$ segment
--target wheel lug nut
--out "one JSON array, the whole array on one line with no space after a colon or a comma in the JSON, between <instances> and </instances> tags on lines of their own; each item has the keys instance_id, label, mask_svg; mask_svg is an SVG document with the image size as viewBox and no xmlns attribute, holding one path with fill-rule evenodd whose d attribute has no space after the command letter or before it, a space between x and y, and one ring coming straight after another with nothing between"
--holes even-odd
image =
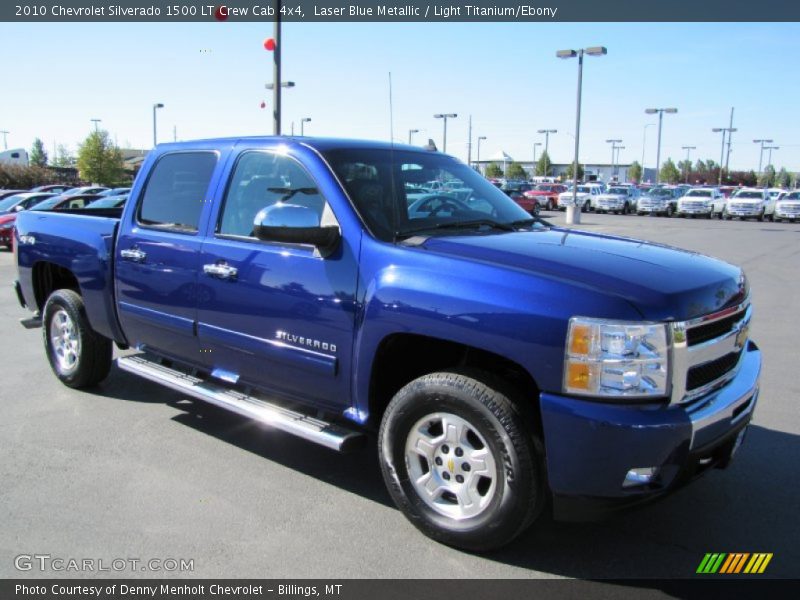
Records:
<instances>
[{"instance_id":1,"label":"wheel lug nut","mask_svg":"<svg viewBox=\"0 0 800 600\"><path fill-rule=\"evenodd\" d=\"M468 472L472 469L471 468L469 463L465 463L462 465L462 469L466 472Z\"/></svg>"},{"instance_id":2,"label":"wheel lug nut","mask_svg":"<svg viewBox=\"0 0 800 600\"><path fill-rule=\"evenodd\" d=\"M437 466L441 466L443 463L441 457L436 457L434 460L434 461Z\"/></svg>"},{"instance_id":3,"label":"wheel lug nut","mask_svg":"<svg viewBox=\"0 0 800 600\"><path fill-rule=\"evenodd\" d=\"M464 482L464 480L463 476L459 475L457 475L456 478L456 480L459 484Z\"/></svg>"},{"instance_id":4,"label":"wheel lug nut","mask_svg":"<svg viewBox=\"0 0 800 600\"><path fill-rule=\"evenodd\" d=\"M450 479L450 474L448 472L444 472L443 475L443 477L444 479L449 481Z\"/></svg>"},{"instance_id":5,"label":"wheel lug nut","mask_svg":"<svg viewBox=\"0 0 800 600\"><path fill-rule=\"evenodd\" d=\"M447 445L443 445L441 449L443 454L448 454L450 449L449 448Z\"/></svg>"},{"instance_id":6,"label":"wheel lug nut","mask_svg":"<svg viewBox=\"0 0 800 600\"><path fill-rule=\"evenodd\" d=\"M455 450L455 454L457 457L461 457L463 456L463 452L462 448L458 447Z\"/></svg>"}]
</instances>

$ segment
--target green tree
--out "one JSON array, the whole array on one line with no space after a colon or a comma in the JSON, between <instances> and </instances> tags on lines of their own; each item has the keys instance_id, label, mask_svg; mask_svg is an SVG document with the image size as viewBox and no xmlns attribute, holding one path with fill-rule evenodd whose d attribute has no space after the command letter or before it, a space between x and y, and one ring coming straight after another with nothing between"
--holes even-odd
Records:
<instances>
[{"instance_id":1,"label":"green tree","mask_svg":"<svg viewBox=\"0 0 800 600\"><path fill-rule=\"evenodd\" d=\"M495 178L503 176L503 171L499 165L495 162L491 162L486 166L485 176L488 178Z\"/></svg>"},{"instance_id":2,"label":"green tree","mask_svg":"<svg viewBox=\"0 0 800 600\"><path fill-rule=\"evenodd\" d=\"M574 178L574 161L567 166L564 177L571 182ZM577 174L578 181L582 180L584 176L584 166L579 164Z\"/></svg>"},{"instance_id":3,"label":"green tree","mask_svg":"<svg viewBox=\"0 0 800 600\"><path fill-rule=\"evenodd\" d=\"M75 157L71 154L65 145L62 144L57 146L56 150L56 154L52 162L53 166L58 167L72 167L75 165L76 161Z\"/></svg>"},{"instance_id":4,"label":"green tree","mask_svg":"<svg viewBox=\"0 0 800 600\"><path fill-rule=\"evenodd\" d=\"M672 159L668 158L663 164L659 176L659 181L672 184L676 183L680 180L681 174Z\"/></svg>"},{"instance_id":5,"label":"green tree","mask_svg":"<svg viewBox=\"0 0 800 600\"><path fill-rule=\"evenodd\" d=\"M79 175L83 180L105 185L109 185L120 181L124 173L124 165L121 150L111 142L108 132L104 130L100 130L91 133L79 147L77 163Z\"/></svg>"},{"instance_id":6,"label":"green tree","mask_svg":"<svg viewBox=\"0 0 800 600\"><path fill-rule=\"evenodd\" d=\"M758 185L761 186L770 187L774 185L776 177L775 168L771 165L767 165L762 173L758 176Z\"/></svg>"},{"instance_id":7,"label":"green tree","mask_svg":"<svg viewBox=\"0 0 800 600\"><path fill-rule=\"evenodd\" d=\"M37 137L34 141L33 144L30 155L30 164L34 166L45 167L48 161L48 156L43 143L41 139Z\"/></svg>"},{"instance_id":8,"label":"green tree","mask_svg":"<svg viewBox=\"0 0 800 600\"><path fill-rule=\"evenodd\" d=\"M706 173L707 169L707 167L706 163L699 159L698 159L695 164L695 168L694 169L698 174L705 173Z\"/></svg>"},{"instance_id":9,"label":"green tree","mask_svg":"<svg viewBox=\"0 0 800 600\"><path fill-rule=\"evenodd\" d=\"M550 174L552 168L552 164L549 155L545 149L542 153L536 164L535 173L538 176L546 176Z\"/></svg>"},{"instance_id":10,"label":"green tree","mask_svg":"<svg viewBox=\"0 0 800 600\"><path fill-rule=\"evenodd\" d=\"M643 172L642 166L637 162L639 161L634 161L629 167L627 172L628 176L628 180L638 183L642 180Z\"/></svg>"},{"instance_id":11,"label":"green tree","mask_svg":"<svg viewBox=\"0 0 800 600\"><path fill-rule=\"evenodd\" d=\"M791 177L785 167L782 167L776 176L775 184L779 187L788 188L791 186Z\"/></svg>"},{"instance_id":12,"label":"green tree","mask_svg":"<svg viewBox=\"0 0 800 600\"><path fill-rule=\"evenodd\" d=\"M527 180L528 175L520 163L516 162L512 162L509 166L507 170L507 177L510 179L518 179Z\"/></svg>"}]
</instances>

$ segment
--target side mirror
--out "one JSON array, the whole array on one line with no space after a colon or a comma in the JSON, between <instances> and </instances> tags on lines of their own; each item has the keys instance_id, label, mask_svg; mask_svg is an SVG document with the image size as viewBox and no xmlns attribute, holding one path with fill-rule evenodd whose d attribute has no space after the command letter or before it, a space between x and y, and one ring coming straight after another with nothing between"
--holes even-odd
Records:
<instances>
[{"instance_id":1,"label":"side mirror","mask_svg":"<svg viewBox=\"0 0 800 600\"><path fill-rule=\"evenodd\" d=\"M258 212L254 220L254 234L259 240L299 244L306 244L315 246L322 257L330 256L337 248L342 237L338 226L321 226L319 217L316 211L307 207L283 203L277 203Z\"/></svg>"},{"instance_id":2,"label":"side mirror","mask_svg":"<svg viewBox=\"0 0 800 600\"><path fill-rule=\"evenodd\" d=\"M16 212L19 212L25 209L24 208L22 205L16 205L13 210Z\"/></svg>"}]
</instances>

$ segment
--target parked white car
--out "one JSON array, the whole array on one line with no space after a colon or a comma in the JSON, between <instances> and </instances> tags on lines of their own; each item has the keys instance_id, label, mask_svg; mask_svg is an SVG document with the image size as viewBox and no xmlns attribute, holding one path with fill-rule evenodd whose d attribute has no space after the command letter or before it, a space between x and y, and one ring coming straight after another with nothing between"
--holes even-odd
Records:
<instances>
[{"instance_id":1,"label":"parked white car","mask_svg":"<svg viewBox=\"0 0 800 600\"><path fill-rule=\"evenodd\" d=\"M591 210L595 205L594 201L602 193L602 186L594 184L579 184L577 187L576 197L578 205L585 211ZM565 210L567 206L572 205L573 191L570 189L558 195L558 210Z\"/></svg>"},{"instance_id":2,"label":"parked white car","mask_svg":"<svg viewBox=\"0 0 800 600\"><path fill-rule=\"evenodd\" d=\"M596 212L612 212L616 214L629 214L636 211L636 202L638 195L638 190L632 186L619 185L613 184L607 190L598 196L594 202L594 207Z\"/></svg>"},{"instance_id":3,"label":"parked white car","mask_svg":"<svg viewBox=\"0 0 800 600\"><path fill-rule=\"evenodd\" d=\"M773 220L777 222L784 220L789 220L793 222L800 219L800 191L791 191L781 196L776 203L774 213Z\"/></svg>"},{"instance_id":4,"label":"parked white car","mask_svg":"<svg viewBox=\"0 0 800 600\"><path fill-rule=\"evenodd\" d=\"M729 219L734 217L738 217L743 220L749 218L755 218L762 222L765 218L773 219L776 202L775 198L771 196L766 189L754 188L742 188L733 194L728 200L725 207L724 218Z\"/></svg>"},{"instance_id":5,"label":"parked white car","mask_svg":"<svg viewBox=\"0 0 800 600\"><path fill-rule=\"evenodd\" d=\"M715 216L722 218L723 211L725 206L725 198L719 188L713 187L696 187L688 190L683 196L679 198L677 208L677 214L682 217L686 217L703 216L709 219Z\"/></svg>"}]
</instances>

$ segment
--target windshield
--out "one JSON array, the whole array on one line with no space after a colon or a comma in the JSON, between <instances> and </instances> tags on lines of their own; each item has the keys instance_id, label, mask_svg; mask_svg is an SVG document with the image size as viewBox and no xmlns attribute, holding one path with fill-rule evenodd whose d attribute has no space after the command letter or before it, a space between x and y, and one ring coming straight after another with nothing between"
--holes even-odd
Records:
<instances>
[{"instance_id":1,"label":"windshield","mask_svg":"<svg viewBox=\"0 0 800 600\"><path fill-rule=\"evenodd\" d=\"M20 195L13 195L6 198L0 202L0 211L4 211L10 209L25 198L24 196Z\"/></svg>"},{"instance_id":2,"label":"windshield","mask_svg":"<svg viewBox=\"0 0 800 600\"><path fill-rule=\"evenodd\" d=\"M673 194L672 190L663 188L656 188L650 190L647 195L654 198L672 198Z\"/></svg>"},{"instance_id":3,"label":"windshield","mask_svg":"<svg viewBox=\"0 0 800 600\"><path fill-rule=\"evenodd\" d=\"M690 190L686 195L686 197L711 197L713 193L709 190Z\"/></svg>"},{"instance_id":4,"label":"windshield","mask_svg":"<svg viewBox=\"0 0 800 600\"><path fill-rule=\"evenodd\" d=\"M39 203L34 205L30 210L48 210L54 206L63 199L59 197L54 197L45 200Z\"/></svg>"},{"instance_id":5,"label":"windshield","mask_svg":"<svg viewBox=\"0 0 800 600\"><path fill-rule=\"evenodd\" d=\"M627 192L628 193L626 188L617 187L613 187L608 190L607 194L618 195L627 195Z\"/></svg>"},{"instance_id":6,"label":"windshield","mask_svg":"<svg viewBox=\"0 0 800 600\"><path fill-rule=\"evenodd\" d=\"M590 193L591 191L590 187L586 186L578 186L577 189L578 192L583 193Z\"/></svg>"},{"instance_id":7,"label":"windshield","mask_svg":"<svg viewBox=\"0 0 800 600\"><path fill-rule=\"evenodd\" d=\"M740 199L744 198L745 199L763 199L763 194L759 191L740 191L734 195L735 198Z\"/></svg>"},{"instance_id":8,"label":"windshield","mask_svg":"<svg viewBox=\"0 0 800 600\"><path fill-rule=\"evenodd\" d=\"M782 200L800 200L800 192L792 192L786 195Z\"/></svg>"},{"instance_id":9,"label":"windshield","mask_svg":"<svg viewBox=\"0 0 800 600\"><path fill-rule=\"evenodd\" d=\"M375 236L383 241L391 241L396 237L408 237L420 231L426 234L450 235L487 228L491 231L500 231L524 221L528 227L531 217L510 198L475 171L452 157L438 153L365 149L342 149L325 152L326 158L341 181L359 213ZM446 188L426 193L407 194L407 185L431 181L451 182Z\"/></svg>"}]
</instances>

